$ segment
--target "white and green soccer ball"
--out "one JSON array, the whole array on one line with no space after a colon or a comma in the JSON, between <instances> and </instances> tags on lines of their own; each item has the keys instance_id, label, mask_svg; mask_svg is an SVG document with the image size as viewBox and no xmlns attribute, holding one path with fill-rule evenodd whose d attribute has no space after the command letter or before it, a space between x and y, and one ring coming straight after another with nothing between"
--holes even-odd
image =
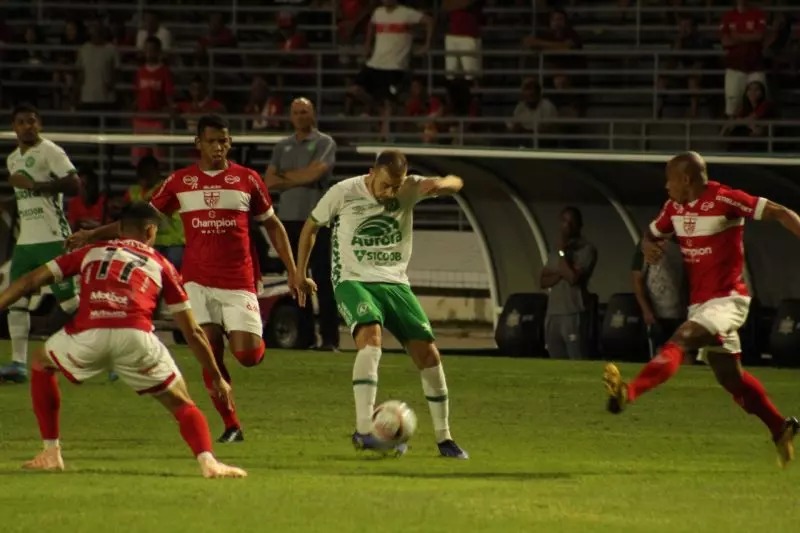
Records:
<instances>
[{"instance_id":1,"label":"white and green soccer ball","mask_svg":"<svg viewBox=\"0 0 800 533\"><path fill-rule=\"evenodd\" d=\"M377 406L374 411L372 417L373 426L372 433L376 438L388 444L397 444L407 442L413 435L417 427L417 417L413 410L404 402L396 400L389 400Z\"/></svg>"}]
</instances>

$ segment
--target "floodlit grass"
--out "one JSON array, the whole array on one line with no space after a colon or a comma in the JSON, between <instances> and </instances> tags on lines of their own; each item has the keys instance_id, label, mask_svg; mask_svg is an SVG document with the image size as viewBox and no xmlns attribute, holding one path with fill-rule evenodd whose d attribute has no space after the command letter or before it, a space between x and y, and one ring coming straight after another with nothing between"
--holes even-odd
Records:
<instances>
[{"instance_id":1,"label":"floodlit grass","mask_svg":"<svg viewBox=\"0 0 800 533\"><path fill-rule=\"evenodd\" d=\"M352 451L349 440L354 418L350 385L352 354L271 352L264 365L252 369L232 368L239 411L245 427L246 442L217 446L217 456L250 472L246 480L204 480L169 415L155 401L139 398L119 382L111 384L99 379L76 388L62 380L62 440L68 472L61 474L28 473L18 469L40 446L26 386L0 385L0 498L4 531L76 532L113 531L182 532L393 531L512 532L663 531L796 531L800 463L787 471L777 469L772 442L758 420L743 413L715 383L706 367L683 368L676 378L617 418L604 412L600 362L569 362L480 357L448 357L447 363L454 437L471 455L469 462L438 458L418 375L404 355L383 356L379 399L405 399L419 414L420 427L407 456L399 459L380 459ZM754 369L785 414L800 413L800 375L792 370ZM197 402L209 418L214 438L222 432L221 423L204 392L197 367L184 348L175 351ZM636 367L624 364L623 373L632 374Z\"/></svg>"}]
</instances>

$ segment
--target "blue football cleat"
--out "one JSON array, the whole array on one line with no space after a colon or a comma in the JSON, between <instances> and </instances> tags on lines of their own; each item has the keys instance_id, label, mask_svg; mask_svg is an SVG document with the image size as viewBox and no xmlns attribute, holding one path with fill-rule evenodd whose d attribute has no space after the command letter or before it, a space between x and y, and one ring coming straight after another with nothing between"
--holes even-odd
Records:
<instances>
[{"instance_id":1,"label":"blue football cleat","mask_svg":"<svg viewBox=\"0 0 800 533\"><path fill-rule=\"evenodd\" d=\"M468 453L462 449L452 440L448 439L437 444L439 451L441 456L450 458L463 459L468 459L469 457Z\"/></svg>"},{"instance_id":2,"label":"blue football cleat","mask_svg":"<svg viewBox=\"0 0 800 533\"><path fill-rule=\"evenodd\" d=\"M27 369L25 364L16 361L0 368L0 382L21 383L25 383L27 380Z\"/></svg>"},{"instance_id":3,"label":"blue football cleat","mask_svg":"<svg viewBox=\"0 0 800 533\"><path fill-rule=\"evenodd\" d=\"M402 443L394 444L381 441L371 434L362 434L355 431L352 436L352 443L355 449L360 451L365 450L371 450L386 455L392 455L398 457L404 455L408 448L407 443Z\"/></svg>"}]
</instances>

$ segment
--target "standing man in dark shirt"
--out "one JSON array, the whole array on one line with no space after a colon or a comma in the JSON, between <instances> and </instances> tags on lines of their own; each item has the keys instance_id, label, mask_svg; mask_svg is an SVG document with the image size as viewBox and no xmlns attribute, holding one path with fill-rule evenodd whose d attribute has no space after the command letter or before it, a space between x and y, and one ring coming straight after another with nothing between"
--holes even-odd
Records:
<instances>
[{"instance_id":1,"label":"standing man in dark shirt","mask_svg":"<svg viewBox=\"0 0 800 533\"><path fill-rule=\"evenodd\" d=\"M330 136L319 131L316 127L314 105L307 98L297 98L291 104L290 115L294 133L275 145L265 179L268 189L281 192L278 208L279 215L284 224L295 255L303 225L311 212L329 186L336 155L336 143ZM336 351L339 345L338 316L331 281L331 237L329 228L321 228L310 262L312 277L318 286L319 318L321 343L318 349ZM309 320L313 321L313 307L307 304L303 309L308 315Z\"/></svg>"},{"instance_id":2,"label":"standing man in dark shirt","mask_svg":"<svg viewBox=\"0 0 800 533\"><path fill-rule=\"evenodd\" d=\"M581 236L582 214L578 208L569 206L561 211L561 240L559 249L551 253L547 263L542 271L540 281L542 289L549 289L549 294L545 325L545 337L546 347L551 358L556 359L580 359L589 357L588 283L597 261L597 249Z\"/></svg>"}]
</instances>

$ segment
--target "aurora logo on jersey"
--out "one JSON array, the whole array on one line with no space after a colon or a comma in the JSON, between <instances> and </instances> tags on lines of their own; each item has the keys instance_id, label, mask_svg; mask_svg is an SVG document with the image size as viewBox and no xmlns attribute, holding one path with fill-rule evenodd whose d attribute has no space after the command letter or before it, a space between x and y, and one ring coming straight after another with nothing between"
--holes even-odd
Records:
<instances>
[{"instance_id":1,"label":"aurora logo on jersey","mask_svg":"<svg viewBox=\"0 0 800 533\"><path fill-rule=\"evenodd\" d=\"M380 215L371 217L359 225L354 232L351 245L355 246L374 247L380 247L393 245L401 242L403 237L398 222L394 218Z\"/></svg>"},{"instance_id":2,"label":"aurora logo on jersey","mask_svg":"<svg viewBox=\"0 0 800 533\"><path fill-rule=\"evenodd\" d=\"M398 221L388 216L379 215L371 217L360 224L355 231L351 243L353 247L378 248L392 246L401 242L403 237ZM364 249L354 249L353 253L359 262L366 260L378 266L393 264L402 261L402 253L398 251L388 251Z\"/></svg>"}]
</instances>

